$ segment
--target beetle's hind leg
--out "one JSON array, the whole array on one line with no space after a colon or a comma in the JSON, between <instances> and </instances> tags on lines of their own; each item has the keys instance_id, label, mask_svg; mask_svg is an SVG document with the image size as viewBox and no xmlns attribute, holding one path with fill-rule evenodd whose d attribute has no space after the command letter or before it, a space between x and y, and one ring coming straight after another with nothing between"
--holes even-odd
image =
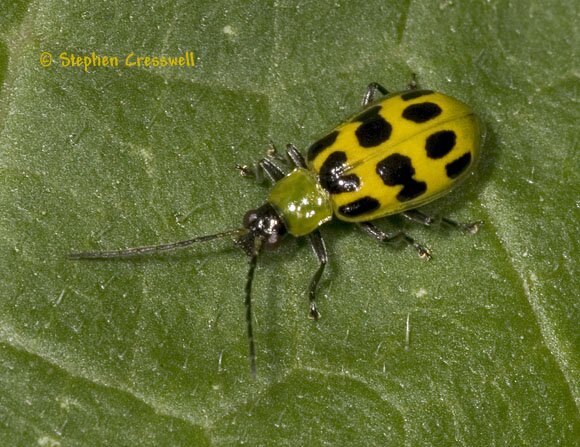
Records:
<instances>
[{"instance_id":1,"label":"beetle's hind leg","mask_svg":"<svg viewBox=\"0 0 580 447\"><path fill-rule=\"evenodd\" d=\"M482 221L466 222L459 222L449 218L444 217L438 218L432 217L418 210L412 209L414 210L409 210L402 213L408 219L426 226L431 226L436 223L441 222L450 227L458 230L466 234L476 234L484 223Z\"/></svg>"},{"instance_id":2,"label":"beetle's hind leg","mask_svg":"<svg viewBox=\"0 0 580 447\"><path fill-rule=\"evenodd\" d=\"M427 260L431 259L431 253L427 248L415 241L412 237L401 231L386 233L375 225L369 222L364 222L357 225L366 233L380 242L391 243L402 242L415 248L421 258Z\"/></svg>"}]
</instances>

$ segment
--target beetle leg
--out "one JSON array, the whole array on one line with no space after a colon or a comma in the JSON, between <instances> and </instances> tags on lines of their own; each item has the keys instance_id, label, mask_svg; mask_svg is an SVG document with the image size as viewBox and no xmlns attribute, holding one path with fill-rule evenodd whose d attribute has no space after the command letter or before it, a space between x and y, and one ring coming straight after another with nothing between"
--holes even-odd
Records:
<instances>
[{"instance_id":1,"label":"beetle leg","mask_svg":"<svg viewBox=\"0 0 580 447\"><path fill-rule=\"evenodd\" d=\"M316 305L316 290L325 267L328 261L328 257L326 247L323 239L319 230L316 230L309 235L309 239L314 252L318 259L319 265L311 280L309 287L309 319L317 320L321 317Z\"/></svg>"},{"instance_id":2,"label":"beetle leg","mask_svg":"<svg viewBox=\"0 0 580 447\"><path fill-rule=\"evenodd\" d=\"M375 225L369 222L362 222L357 225L366 233L380 242L384 242L391 243L401 241L415 248L422 259L429 260L431 255L428 249L415 241L412 237L401 231L389 233L384 232Z\"/></svg>"},{"instance_id":3,"label":"beetle leg","mask_svg":"<svg viewBox=\"0 0 580 447\"><path fill-rule=\"evenodd\" d=\"M264 158L258 162L259 168L263 170L263 171L267 176L273 184L275 183L284 177L284 173L280 168L267 158Z\"/></svg>"},{"instance_id":4,"label":"beetle leg","mask_svg":"<svg viewBox=\"0 0 580 447\"><path fill-rule=\"evenodd\" d=\"M280 166L283 168L289 168L289 160L278 152L274 142L270 140L270 144L265 156L256 163L249 165L245 165L237 164L236 167L242 176L246 177L255 178L257 183L262 184L267 179L273 184L285 176L284 170Z\"/></svg>"},{"instance_id":5,"label":"beetle leg","mask_svg":"<svg viewBox=\"0 0 580 447\"><path fill-rule=\"evenodd\" d=\"M286 175L281 168L280 170L279 163L285 167L301 168L306 169L307 167L305 159L294 144L287 144L285 156L280 155L272 141L266 156L253 166L243 165L235 165L242 176L255 178L258 183L263 183L264 177L266 177L274 184Z\"/></svg>"},{"instance_id":6,"label":"beetle leg","mask_svg":"<svg viewBox=\"0 0 580 447\"><path fill-rule=\"evenodd\" d=\"M237 168L242 176L255 178L258 183L264 183L264 179L267 178L273 185L279 180L284 177L284 173L277 165L267 158L263 158L253 166L243 165L236 165Z\"/></svg>"},{"instance_id":7,"label":"beetle leg","mask_svg":"<svg viewBox=\"0 0 580 447\"><path fill-rule=\"evenodd\" d=\"M365 107L370 103L376 99L377 91L384 95L389 94L388 90L378 83L372 81L367 87L362 100L362 106Z\"/></svg>"},{"instance_id":8,"label":"beetle leg","mask_svg":"<svg viewBox=\"0 0 580 447\"><path fill-rule=\"evenodd\" d=\"M295 167L300 168L307 168L306 162L303 156L299 151L295 145L291 143L286 145L286 153L288 157Z\"/></svg>"},{"instance_id":9,"label":"beetle leg","mask_svg":"<svg viewBox=\"0 0 580 447\"><path fill-rule=\"evenodd\" d=\"M434 224L437 219L421 212L415 209L411 209L413 210L403 211L403 216L412 221L426 226L430 226Z\"/></svg>"},{"instance_id":10,"label":"beetle leg","mask_svg":"<svg viewBox=\"0 0 580 447\"><path fill-rule=\"evenodd\" d=\"M411 79L408 84L408 89L411 90L416 90L418 89L417 74L413 72L411 78Z\"/></svg>"},{"instance_id":11,"label":"beetle leg","mask_svg":"<svg viewBox=\"0 0 580 447\"><path fill-rule=\"evenodd\" d=\"M466 222L460 222L444 217L438 219L425 214L418 210L409 210L402 213L404 216L413 221L423 225L430 226L439 221L443 222L445 224L466 234L474 234L478 232L483 223L482 221Z\"/></svg>"}]
</instances>

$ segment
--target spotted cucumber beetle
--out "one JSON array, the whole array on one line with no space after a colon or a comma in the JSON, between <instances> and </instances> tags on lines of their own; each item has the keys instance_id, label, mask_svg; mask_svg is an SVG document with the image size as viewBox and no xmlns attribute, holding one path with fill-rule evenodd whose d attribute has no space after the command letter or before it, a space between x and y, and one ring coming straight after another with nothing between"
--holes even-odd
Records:
<instances>
[{"instance_id":1,"label":"spotted cucumber beetle","mask_svg":"<svg viewBox=\"0 0 580 447\"><path fill-rule=\"evenodd\" d=\"M273 149L253 167L237 166L243 175L269 179L273 185L265 204L246 213L241 228L173 243L108 251L71 253L71 259L104 259L156 253L190 246L195 243L230 237L250 258L245 290L246 321L251 375L256 376L256 354L252 323L252 284L258 257L263 250L276 248L287 233L295 237L307 236L319 263L308 287L310 319L321 318L316 303L316 289L328 260L327 251L319 227L333 218L357 224L364 232L381 242L402 242L414 247L422 259L430 259L429 250L402 231L386 233L369 221L399 213L410 219L425 225L432 225L436 220L415 209L446 194L468 175L479 157L482 133L477 117L467 105L451 97L429 90L412 89L392 94L379 84L371 83L362 99L363 110L309 146L306 160L293 144L287 145L284 158ZM462 223L443 218L443 222L466 233L476 234L482 222ZM292 169L288 174L283 171L283 165L290 165ZM385 96L375 100L378 93Z\"/></svg>"}]
</instances>

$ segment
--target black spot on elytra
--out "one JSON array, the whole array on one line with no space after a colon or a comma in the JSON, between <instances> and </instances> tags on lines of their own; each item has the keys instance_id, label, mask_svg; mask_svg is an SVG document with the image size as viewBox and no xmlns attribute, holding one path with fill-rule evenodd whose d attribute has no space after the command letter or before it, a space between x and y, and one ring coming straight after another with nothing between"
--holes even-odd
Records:
<instances>
[{"instance_id":1,"label":"black spot on elytra","mask_svg":"<svg viewBox=\"0 0 580 447\"><path fill-rule=\"evenodd\" d=\"M360 114L351 121L355 122L359 121L363 123L356 129L355 134L361 146L367 148L375 147L383 143L389 139L392 131L392 126L379 113L381 106L379 105L370 108Z\"/></svg>"},{"instance_id":2,"label":"black spot on elytra","mask_svg":"<svg viewBox=\"0 0 580 447\"><path fill-rule=\"evenodd\" d=\"M345 169L347 158L345 153L341 151L335 151L330 154L321 166L319 174L319 180L322 187L332 194L337 194L345 192L352 192L358 190L360 186L360 180L357 175L353 174L342 175L342 171Z\"/></svg>"},{"instance_id":3,"label":"black spot on elytra","mask_svg":"<svg viewBox=\"0 0 580 447\"><path fill-rule=\"evenodd\" d=\"M440 115L442 110L437 104L429 102L422 102L424 103L413 104L405 108L402 114L403 118L412 121L416 123L423 123L428 121Z\"/></svg>"},{"instance_id":4,"label":"black spot on elytra","mask_svg":"<svg viewBox=\"0 0 580 447\"><path fill-rule=\"evenodd\" d=\"M335 142L339 132L335 130L329 134L322 138L317 141L310 146L308 150L308 156L307 154L308 161L312 161L325 149L330 146Z\"/></svg>"},{"instance_id":5,"label":"black spot on elytra","mask_svg":"<svg viewBox=\"0 0 580 447\"><path fill-rule=\"evenodd\" d=\"M401 94L401 99L405 101L408 101L416 98L434 93L434 91L430 90L412 90L414 91L409 91L405 93Z\"/></svg>"},{"instance_id":6,"label":"black spot on elytra","mask_svg":"<svg viewBox=\"0 0 580 447\"><path fill-rule=\"evenodd\" d=\"M425 182L416 181L413 177L415 174L415 170L409 157L398 154L392 154L378 163L376 167L376 172L387 186L403 185L403 189L397 194L397 199L401 202L407 201L415 198L426 192L427 186Z\"/></svg>"},{"instance_id":7,"label":"black spot on elytra","mask_svg":"<svg viewBox=\"0 0 580 447\"><path fill-rule=\"evenodd\" d=\"M471 162L471 153L467 152L452 162L448 163L445 167L447 176L452 179L457 177L467 169Z\"/></svg>"},{"instance_id":8,"label":"black spot on elytra","mask_svg":"<svg viewBox=\"0 0 580 447\"><path fill-rule=\"evenodd\" d=\"M425 148L429 158L434 159L438 159L443 157L449 153L455 146L456 142L456 135L454 131L448 130L442 130L444 131L439 131L429 136L426 140Z\"/></svg>"},{"instance_id":9,"label":"black spot on elytra","mask_svg":"<svg viewBox=\"0 0 580 447\"><path fill-rule=\"evenodd\" d=\"M409 157L395 153L382 160L377 164L376 171L386 185L393 186L407 183L410 178L411 180L415 172Z\"/></svg>"},{"instance_id":10,"label":"black spot on elytra","mask_svg":"<svg viewBox=\"0 0 580 447\"><path fill-rule=\"evenodd\" d=\"M418 182L413 180L408 183L404 185L403 189L401 190L397 196L397 201L404 202L415 198L425 193L427 188L425 182Z\"/></svg>"},{"instance_id":11,"label":"black spot on elytra","mask_svg":"<svg viewBox=\"0 0 580 447\"><path fill-rule=\"evenodd\" d=\"M379 208L380 204L378 200L372 197L368 196L363 197L339 207L339 213L347 217L356 217L364 214L369 213Z\"/></svg>"}]
</instances>

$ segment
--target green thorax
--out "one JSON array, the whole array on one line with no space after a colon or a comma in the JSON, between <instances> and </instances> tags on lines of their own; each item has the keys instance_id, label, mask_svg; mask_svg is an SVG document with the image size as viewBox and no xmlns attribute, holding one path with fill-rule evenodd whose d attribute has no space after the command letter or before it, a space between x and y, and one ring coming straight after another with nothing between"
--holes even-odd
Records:
<instances>
[{"instance_id":1,"label":"green thorax","mask_svg":"<svg viewBox=\"0 0 580 447\"><path fill-rule=\"evenodd\" d=\"M333 212L331 203L327 193L319 183L316 174L306 169L299 168L290 173L275 184L270 193L268 201L278 212L289 233L295 236L305 236L332 218Z\"/></svg>"}]
</instances>

